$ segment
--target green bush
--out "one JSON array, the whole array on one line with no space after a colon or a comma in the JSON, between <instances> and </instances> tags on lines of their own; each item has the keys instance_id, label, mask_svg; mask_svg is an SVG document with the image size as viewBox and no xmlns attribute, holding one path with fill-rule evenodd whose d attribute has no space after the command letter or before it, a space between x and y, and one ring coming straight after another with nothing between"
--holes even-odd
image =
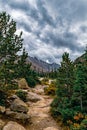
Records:
<instances>
[{"instance_id":1,"label":"green bush","mask_svg":"<svg viewBox=\"0 0 87 130\"><path fill-rule=\"evenodd\" d=\"M7 89L6 87L7 91L11 90L15 90L18 89L18 84L14 83L16 84L8 84Z\"/></svg>"},{"instance_id":2,"label":"green bush","mask_svg":"<svg viewBox=\"0 0 87 130\"><path fill-rule=\"evenodd\" d=\"M26 80L27 82L29 87L35 87L36 83L36 80L31 76L27 77L26 76Z\"/></svg>"},{"instance_id":3,"label":"green bush","mask_svg":"<svg viewBox=\"0 0 87 130\"><path fill-rule=\"evenodd\" d=\"M81 130L87 130L87 119L85 119L81 122L80 129Z\"/></svg>"},{"instance_id":4,"label":"green bush","mask_svg":"<svg viewBox=\"0 0 87 130\"><path fill-rule=\"evenodd\" d=\"M67 109L69 108L61 110L60 111L63 118L63 121L66 125L67 123L67 121L71 119L72 120L73 119L74 111L71 109Z\"/></svg>"},{"instance_id":5,"label":"green bush","mask_svg":"<svg viewBox=\"0 0 87 130\"><path fill-rule=\"evenodd\" d=\"M26 101L26 97L27 93L26 92L22 90L18 90L16 93L16 94L21 100Z\"/></svg>"},{"instance_id":6,"label":"green bush","mask_svg":"<svg viewBox=\"0 0 87 130\"><path fill-rule=\"evenodd\" d=\"M56 96L51 104L51 113L54 118L56 118L61 115L61 114L58 109L59 102L57 101L59 100L58 97L57 98Z\"/></svg>"}]
</instances>

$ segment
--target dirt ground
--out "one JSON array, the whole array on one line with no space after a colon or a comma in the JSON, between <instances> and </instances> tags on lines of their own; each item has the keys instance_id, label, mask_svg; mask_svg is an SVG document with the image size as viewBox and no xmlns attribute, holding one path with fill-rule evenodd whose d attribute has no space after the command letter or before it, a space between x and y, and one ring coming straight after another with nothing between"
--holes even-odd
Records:
<instances>
[{"instance_id":1,"label":"dirt ground","mask_svg":"<svg viewBox=\"0 0 87 130\"><path fill-rule=\"evenodd\" d=\"M29 130L44 130L46 128L50 127L50 129L48 130L50 130L52 126L53 130L62 130L58 125L54 119L52 117L50 113L50 105L53 99L49 96L45 95L43 90L44 88L44 86L37 86L33 91L42 97L42 100L39 101L35 103L31 103L30 107L29 108L29 115L31 115L31 117L32 123L28 125L26 129Z\"/></svg>"}]
</instances>

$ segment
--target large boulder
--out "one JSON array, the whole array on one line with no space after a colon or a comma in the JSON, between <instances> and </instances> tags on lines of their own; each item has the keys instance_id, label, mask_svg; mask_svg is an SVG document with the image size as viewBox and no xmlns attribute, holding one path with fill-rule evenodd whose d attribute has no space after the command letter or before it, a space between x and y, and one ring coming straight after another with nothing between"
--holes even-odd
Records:
<instances>
[{"instance_id":1,"label":"large boulder","mask_svg":"<svg viewBox=\"0 0 87 130\"><path fill-rule=\"evenodd\" d=\"M9 109L7 109L5 114L7 114L5 115L11 118L19 121L25 123L30 121L30 116L28 114L16 112L12 111Z\"/></svg>"},{"instance_id":2,"label":"large boulder","mask_svg":"<svg viewBox=\"0 0 87 130\"><path fill-rule=\"evenodd\" d=\"M28 85L25 79L23 78L22 78L18 81L18 85L20 89L29 89Z\"/></svg>"},{"instance_id":3,"label":"large boulder","mask_svg":"<svg viewBox=\"0 0 87 130\"><path fill-rule=\"evenodd\" d=\"M5 124L5 122L0 119L0 130L2 130L2 129Z\"/></svg>"},{"instance_id":4,"label":"large boulder","mask_svg":"<svg viewBox=\"0 0 87 130\"><path fill-rule=\"evenodd\" d=\"M37 85L34 89L33 87L33 92L40 95L44 94L44 90L43 86L39 85Z\"/></svg>"},{"instance_id":5,"label":"large boulder","mask_svg":"<svg viewBox=\"0 0 87 130\"><path fill-rule=\"evenodd\" d=\"M15 99L19 99L20 98L16 95L14 94L10 96L7 98L6 105L6 107L9 108Z\"/></svg>"},{"instance_id":6,"label":"large boulder","mask_svg":"<svg viewBox=\"0 0 87 130\"><path fill-rule=\"evenodd\" d=\"M13 111L18 112L27 113L28 112L28 108L26 104L21 100L18 98L17 99L13 99L15 100L11 103L10 109Z\"/></svg>"},{"instance_id":7,"label":"large boulder","mask_svg":"<svg viewBox=\"0 0 87 130\"><path fill-rule=\"evenodd\" d=\"M23 126L15 122L11 121L10 121L4 126L3 130L26 130Z\"/></svg>"},{"instance_id":8,"label":"large boulder","mask_svg":"<svg viewBox=\"0 0 87 130\"><path fill-rule=\"evenodd\" d=\"M27 103L28 101L35 102L42 100L43 98L37 94L32 92L28 92L28 94L26 95L26 99Z\"/></svg>"}]
</instances>

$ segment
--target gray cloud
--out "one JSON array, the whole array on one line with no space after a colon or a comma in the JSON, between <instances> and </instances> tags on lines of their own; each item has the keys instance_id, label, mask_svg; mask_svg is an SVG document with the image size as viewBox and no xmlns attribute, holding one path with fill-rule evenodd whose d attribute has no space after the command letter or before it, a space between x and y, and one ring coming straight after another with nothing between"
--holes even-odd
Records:
<instances>
[{"instance_id":1,"label":"gray cloud","mask_svg":"<svg viewBox=\"0 0 87 130\"><path fill-rule=\"evenodd\" d=\"M0 3L0 11L5 11L11 15L12 17L17 23L18 30L21 30L25 33L23 34L24 40L24 45L31 56L36 56L46 61L53 62L59 62L64 51L68 51L70 53L71 59L74 59L82 53L86 44L87 38L86 34L87 32L87 1L85 0L76 0L78 1L72 0L51 0L53 1L48 0L44 1L45 0L14 0L16 1L8 0L10 1L6 0L5 1L1 0Z\"/></svg>"},{"instance_id":2,"label":"gray cloud","mask_svg":"<svg viewBox=\"0 0 87 130\"><path fill-rule=\"evenodd\" d=\"M75 21L75 22L78 21L76 22L87 20L87 12L86 14L87 10L87 1L85 0L76 0L78 1L74 0L65 0L67 1L61 0L53 0L51 3L50 0L47 0L47 3L55 10L55 14L56 12L61 18L62 16L62 18L67 20L67 22L72 21L70 22Z\"/></svg>"},{"instance_id":3,"label":"gray cloud","mask_svg":"<svg viewBox=\"0 0 87 130\"><path fill-rule=\"evenodd\" d=\"M55 22L54 22L52 17L50 16L47 10L44 6L44 2L42 0L38 0L37 5L38 9L40 12L42 16L42 21L43 21L52 26L55 26Z\"/></svg>"},{"instance_id":4,"label":"gray cloud","mask_svg":"<svg viewBox=\"0 0 87 130\"><path fill-rule=\"evenodd\" d=\"M25 31L30 32L32 31L31 26L30 28L29 24L25 23L27 22L19 21L19 24L18 22L20 29L21 27L25 29Z\"/></svg>"},{"instance_id":5,"label":"gray cloud","mask_svg":"<svg viewBox=\"0 0 87 130\"><path fill-rule=\"evenodd\" d=\"M84 26L84 25L80 27L80 29L83 33L87 33L87 26Z\"/></svg>"}]
</instances>

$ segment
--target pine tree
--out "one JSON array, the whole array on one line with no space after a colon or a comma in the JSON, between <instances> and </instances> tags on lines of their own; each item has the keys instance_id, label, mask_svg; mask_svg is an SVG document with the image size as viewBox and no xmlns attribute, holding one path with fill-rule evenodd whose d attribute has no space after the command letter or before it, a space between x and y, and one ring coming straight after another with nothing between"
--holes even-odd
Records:
<instances>
[{"instance_id":1,"label":"pine tree","mask_svg":"<svg viewBox=\"0 0 87 130\"><path fill-rule=\"evenodd\" d=\"M22 33L21 32L19 36L17 35L16 34L16 22L11 19L9 15L6 14L6 12L2 12L4 13L0 13L0 89L6 90L7 91L8 89L17 88L17 84L15 80L16 75L15 70L15 68L17 65L18 52L21 51L22 47L22 43L23 39L21 37Z\"/></svg>"},{"instance_id":2,"label":"pine tree","mask_svg":"<svg viewBox=\"0 0 87 130\"><path fill-rule=\"evenodd\" d=\"M24 47L21 57L20 55L18 61L17 69L16 73L18 73L18 77L21 78L27 78L25 77L30 75L30 73L31 69L30 71L31 64L27 63L28 53L27 54Z\"/></svg>"},{"instance_id":3,"label":"pine tree","mask_svg":"<svg viewBox=\"0 0 87 130\"><path fill-rule=\"evenodd\" d=\"M39 82L37 75L37 73L33 70L31 68L31 63L27 63L28 54L26 52L24 47L23 52L21 56L19 56L18 64L16 68L16 73L17 73L19 78L25 78L27 82L30 87L34 87L35 86L37 82Z\"/></svg>"},{"instance_id":4,"label":"pine tree","mask_svg":"<svg viewBox=\"0 0 87 130\"><path fill-rule=\"evenodd\" d=\"M64 53L62 57L61 67L59 68L58 73L58 79L57 77L58 81L58 91L57 91L59 96L66 97L70 98L72 93L73 84L74 76L74 66L72 62L69 58L69 54L68 53Z\"/></svg>"},{"instance_id":5,"label":"pine tree","mask_svg":"<svg viewBox=\"0 0 87 130\"><path fill-rule=\"evenodd\" d=\"M58 71L57 82L57 86L56 97L53 102L52 104L52 108L53 114L57 116L57 114L59 114L60 113L65 121L66 119L64 118L68 118L70 112L69 110L71 107L71 97L73 92L73 88L74 74L74 67L73 63L69 58L69 54L65 52L62 57L61 67L60 67Z\"/></svg>"},{"instance_id":6,"label":"pine tree","mask_svg":"<svg viewBox=\"0 0 87 130\"><path fill-rule=\"evenodd\" d=\"M80 62L77 64L75 74L76 72L75 76L76 74L76 79L75 82L73 90L74 88L74 90L72 98L73 109L77 111L83 112L83 111L87 113L87 109L86 111L87 107L87 49L86 49L83 62Z\"/></svg>"}]
</instances>

